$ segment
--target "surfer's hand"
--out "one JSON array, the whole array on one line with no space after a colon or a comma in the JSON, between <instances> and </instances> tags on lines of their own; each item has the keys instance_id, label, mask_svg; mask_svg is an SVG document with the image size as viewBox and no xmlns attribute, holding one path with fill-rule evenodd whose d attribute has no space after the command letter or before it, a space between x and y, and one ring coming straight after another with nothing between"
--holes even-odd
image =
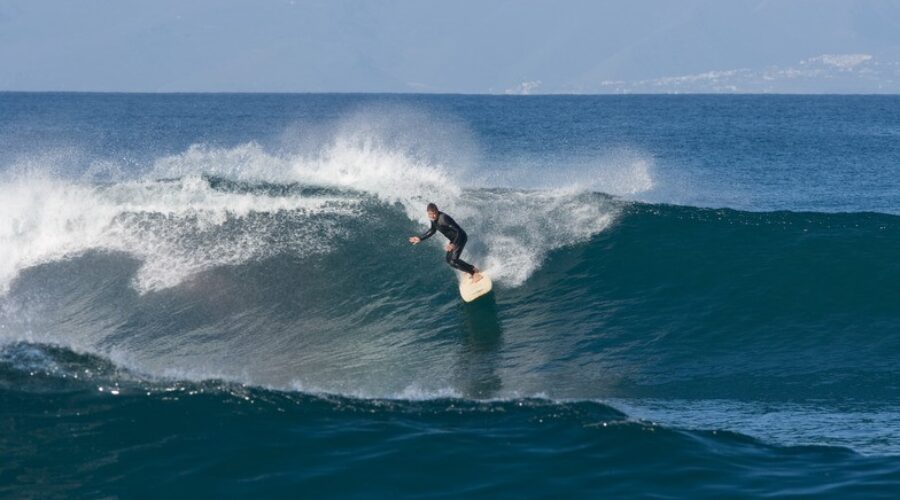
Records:
<instances>
[{"instance_id":1,"label":"surfer's hand","mask_svg":"<svg viewBox=\"0 0 900 500\"><path fill-rule=\"evenodd\" d=\"M453 251L456 247L455 245L451 243L447 243L445 247L445 249L448 253L449 252Z\"/></svg>"},{"instance_id":2,"label":"surfer's hand","mask_svg":"<svg viewBox=\"0 0 900 500\"><path fill-rule=\"evenodd\" d=\"M418 236L414 236L409 238L409 242L413 244L413 245L418 244L421 240Z\"/></svg>"}]
</instances>

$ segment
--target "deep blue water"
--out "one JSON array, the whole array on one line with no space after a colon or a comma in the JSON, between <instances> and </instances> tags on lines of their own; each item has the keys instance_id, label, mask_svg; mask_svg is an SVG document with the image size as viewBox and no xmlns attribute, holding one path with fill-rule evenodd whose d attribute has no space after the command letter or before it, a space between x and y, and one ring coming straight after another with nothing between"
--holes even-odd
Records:
<instances>
[{"instance_id":1,"label":"deep blue water","mask_svg":"<svg viewBox=\"0 0 900 500\"><path fill-rule=\"evenodd\" d=\"M900 485L900 96L668 96L180 95L0 93L0 496L169 496L524 497L896 497ZM444 264L440 237L413 248L405 239L425 229L424 204L433 200L467 228L470 242L463 255L494 278L495 293L468 306L459 300L453 271Z\"/></svg>"}]
</instances>

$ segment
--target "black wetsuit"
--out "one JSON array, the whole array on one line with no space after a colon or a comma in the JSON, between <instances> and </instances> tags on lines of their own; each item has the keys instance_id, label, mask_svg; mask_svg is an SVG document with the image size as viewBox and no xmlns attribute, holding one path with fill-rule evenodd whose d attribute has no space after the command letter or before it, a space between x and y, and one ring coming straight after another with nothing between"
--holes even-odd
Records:
<instances>
[{"instance_id":1,"label":"black wetsuit","mask_svg":"<svg viewBox=\"0 0 900 500\"><path fill-rule=\"evenodd\" d=\"M454 245L454 249L446 254L446 260L449 265L454 268L469 274L475 274L475 267L459 258L467 241L467 234L450 216L439 211L437 219L432 221L430 229L419 237L423 241L435 234L436 231L440 231Z\"/></svg>"}]
</instances>

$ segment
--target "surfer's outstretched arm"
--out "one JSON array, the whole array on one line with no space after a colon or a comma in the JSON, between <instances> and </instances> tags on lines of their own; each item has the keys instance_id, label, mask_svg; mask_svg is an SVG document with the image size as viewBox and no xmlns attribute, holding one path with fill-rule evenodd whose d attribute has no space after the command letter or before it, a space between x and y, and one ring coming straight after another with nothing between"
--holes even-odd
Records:
<instances>
[{"instance_id":1,"label":"surfer's outstretched arm","mask_svg":"<svg viewBox=\"0 0 900 500\"><path fill-rule=\"evenodd\" d=\"M416 244L434 235L437 229L437 221L432 221L431 226L426 232L419 236L414 236L409 238L409 240L412 244Z\"/></svg>"},{"instance_id":2,"label":"surfer's outstretched arm","mask_svg":"<svg viewBox=\"0 0 900 500\"><path fill-rule=\"evenodd\" d=\"M431 225L430 227L426 232L419 236L419 240L423 240L427 239L433 235L434 235L437 230L437 220L433 220L435 221L431 221Z\"/></svg>"}]
</instances>

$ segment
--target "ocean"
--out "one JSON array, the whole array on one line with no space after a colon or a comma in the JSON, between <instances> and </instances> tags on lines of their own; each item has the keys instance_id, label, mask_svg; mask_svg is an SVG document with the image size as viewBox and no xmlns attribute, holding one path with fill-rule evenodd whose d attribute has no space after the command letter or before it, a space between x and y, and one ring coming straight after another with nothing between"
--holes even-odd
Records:
<instances>
[{"instance_id":1,"label":"ocean","mask_svg":"<svg viewBox=\"0 0 900 500\"><path fill-rule=\"evenodd\" d=\"M678 95L590 96L498 96L351 94L156 94L0 93L0 496L14 498L97 497L680 498L896 498L900 492L900 96ZM494 293L469 305L459 300L456 273L445 264L441 235L414 247L406 239L427 229L425 205L431 201L455 218L470 235L463 257L492 276Z\"/></svg>"}]
</instances>

